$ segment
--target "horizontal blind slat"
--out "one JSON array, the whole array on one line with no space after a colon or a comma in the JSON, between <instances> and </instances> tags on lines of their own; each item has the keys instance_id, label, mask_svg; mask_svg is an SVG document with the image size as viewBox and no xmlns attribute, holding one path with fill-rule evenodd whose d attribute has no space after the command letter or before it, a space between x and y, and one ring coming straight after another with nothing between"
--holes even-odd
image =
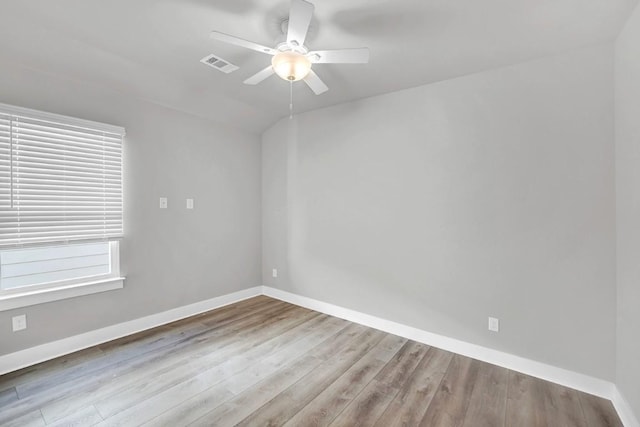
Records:
<instances>
[{"instance_id":1,"label":"horizontal blind slat","mask_svg":"<svg viewBox=\"0 0 640 427\"><path fill-rule=\"evenodd\" d=\"M18 138L14 136L14 143L17 148L33 148L50 149L58 151L65 151L80 154L103 154L108 156L117 157L121 156L119 149L96 145L79 146L74 144L62 143L53 139L49 140L34 138Z\"/></svg>"},{"instance_id":2,"label":"horizontal blind slat","mask_svg":"<svg viewBox=\"0 0 640 427\"><path fill-rule=\"evenodd\" d=\"M53 160L60 159L93 162L105 162L117 164L123 159L118 155L109 154L102 152L92 152L69 150L63 148L52 148L44 146L19 144L14 146L14 155L17 159L40 158L45 158Z\"/></svg>"},{"instance_id":3,"label":"horizontal blind slat","mask_svg":"<svg viewBox=\"0 0 640 427\"><path fill-rule=\"evenodd\" d=\"M44 132L57 133L62 133L79 137L89 137L98 135L102 137L102 135L117 139L120 138L120 134L97 129L83 128L58 122L47 121L26 117L28 116L13 115L12 118L13 123L17 128L38 129Z\"/></svg>"}]
</instances>

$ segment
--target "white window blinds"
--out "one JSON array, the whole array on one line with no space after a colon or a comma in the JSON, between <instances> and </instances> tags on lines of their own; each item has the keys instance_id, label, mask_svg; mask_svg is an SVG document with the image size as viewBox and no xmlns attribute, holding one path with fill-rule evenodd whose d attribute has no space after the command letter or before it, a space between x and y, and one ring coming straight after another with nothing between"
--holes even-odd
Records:
<instances>
[{"instance_id":1,"label":"white window blinds","mask_svg":"<svg viewBox=\"0 0 640 427\"><path fill-rule=\"evenodd\" d=\"M122 237L123 229L122 146L124 134L123 128L0 104L0 247L88 240L103 240Z\"/></svg>"}]
</instances>

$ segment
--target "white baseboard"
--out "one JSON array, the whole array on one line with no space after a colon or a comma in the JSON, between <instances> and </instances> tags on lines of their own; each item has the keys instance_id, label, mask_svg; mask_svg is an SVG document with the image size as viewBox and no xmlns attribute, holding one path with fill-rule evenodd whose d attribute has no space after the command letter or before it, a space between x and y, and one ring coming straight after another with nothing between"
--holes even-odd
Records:
<instances>
[{"instance_id":1,"label":"white baseboard","mask_svg":"<svg viewBox=\"0 0 640 427\"><path fill-rule=\"evenodd\" d=\"M258 286L229 294L136 319L41 345L12 353L0 356L0 375L42 362L96 345L168 323L198 314L236 302L262 294L262 287Z\"/></svg>"},{"instance_id":2,"label":"white baseboard","mask_svg":"<svg viewBox=\"0 0 640 427\"><path fill-rule=\"evenodd\" d=\"M263 293L268 296L297 305L337 317L445 350L496 365L559 384L607 399L612 399L615 387L613 383L607 381L496 350L473 344L415 328L335 305L266 286L263 286Z\"/></svg>"},{"instance_id":3,"label":"white baseboard","mask_svg":"<svg viewBox=\"0 0 640 427\"><path fill-rule=\"evenodd\" d=\"M611 399L614 406L622 422L625 427L640 427L640 423L638 419L635 415L631 407L618 388L614 386L613 395Z\"/></svg>"},{"instance_id":4,"label":"white baseboard","mask_svg":"<svg viewBox=\"0 0 640 427\"><path fill-rule=\"evenodd\" d=\"M255 296L264 295L400 336L445 350L507 368L611 400L625 427L640 427L637 419L627 401L614 384L607 381L492 349L454 339L335 305L266 286L258 286L185 306L59 340L5 355L0 356L0 375L125 336L198 314Z\"/></svg>"}]
</instances>

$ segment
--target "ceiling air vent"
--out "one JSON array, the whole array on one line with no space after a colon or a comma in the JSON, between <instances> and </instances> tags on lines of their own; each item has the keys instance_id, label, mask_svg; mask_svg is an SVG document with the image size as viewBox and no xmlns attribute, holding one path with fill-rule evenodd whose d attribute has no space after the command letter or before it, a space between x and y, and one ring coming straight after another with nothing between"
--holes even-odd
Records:
<instances>
[{"instance_id":1,"label":"ceiling air vent","mask_svg":"<svg viewBox=\"0 0 640 427\"><path fill-rule=\"evenodd\" d=\"M218 56L211 54L200 60L204 64L216 69L225 73L230 73L238 69L239 67L230 63L223 59Z\"/></svg>"}]
</instances>

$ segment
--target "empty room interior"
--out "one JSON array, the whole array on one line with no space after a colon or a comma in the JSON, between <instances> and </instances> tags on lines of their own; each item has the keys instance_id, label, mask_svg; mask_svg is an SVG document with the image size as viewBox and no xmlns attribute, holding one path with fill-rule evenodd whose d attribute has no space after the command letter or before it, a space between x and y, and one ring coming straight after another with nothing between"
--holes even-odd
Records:
<instances>
[{"instance_id":1,"label":"empty room interior","mask_svg":"<svg viewBox=\"0 0 640 427\"><path fill-rule=\"evenodd\" d=\"M355 0L347 2L332 0L0 0L0 426L488 426L640 426L640 7L637 0Z\"/></svg>"}]
</instances>

